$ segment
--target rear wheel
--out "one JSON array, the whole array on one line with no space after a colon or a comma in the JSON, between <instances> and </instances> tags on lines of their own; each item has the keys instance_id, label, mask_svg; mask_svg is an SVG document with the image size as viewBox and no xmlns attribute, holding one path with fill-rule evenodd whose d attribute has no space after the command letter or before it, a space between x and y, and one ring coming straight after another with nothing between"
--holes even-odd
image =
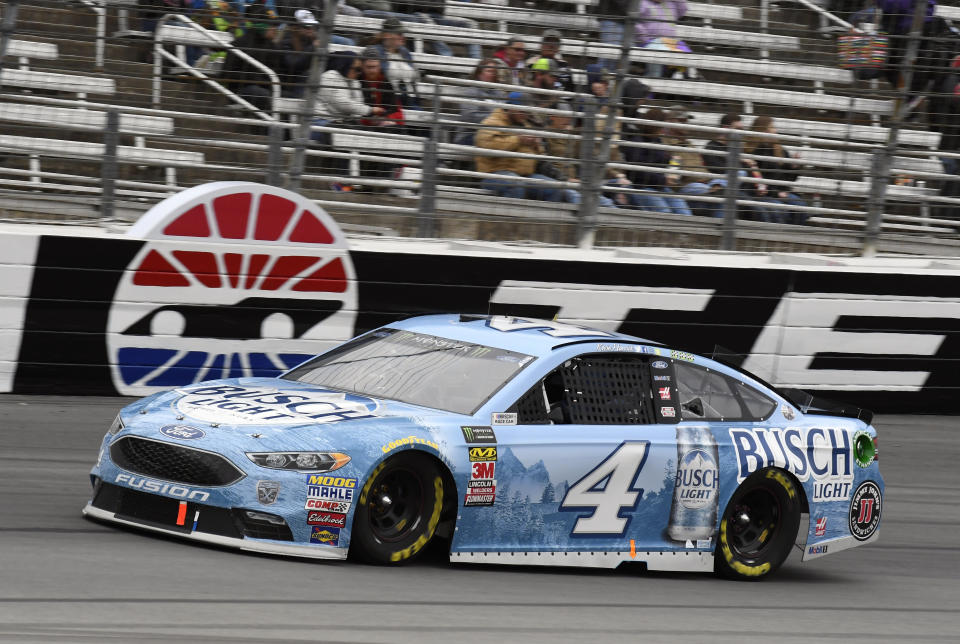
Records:
<instances>
[{"instance_id":1,"label":"rear wheel","mask_svg":"<svg viewBox=\"0 0 960 644\"><path fill-rule=\"evenodd\" d=\"M440 520L444 495L443 477L436 463L428 457L414 452L406 452L389 459L375 468L362 489L355 514L351 539L351 554L367 562L379 564L397 564L411 560L431 541Z\"/></svg>"},{"instance_id":2,"label":"rear wheel","mask_svg":"<svg viewBox=\"0 0 960 644\"><path fill-rule=\"evenodd\" d=\"M788 555L795 541L800 522L801 506L799 491L791 478L782 470L769 468L756 472L746 479L736 491L728 504L720 523L720 531L715 556L715 569L719 574L733 579L756 580L767 576L779 568Z\"/></svg>"}]
</instances>

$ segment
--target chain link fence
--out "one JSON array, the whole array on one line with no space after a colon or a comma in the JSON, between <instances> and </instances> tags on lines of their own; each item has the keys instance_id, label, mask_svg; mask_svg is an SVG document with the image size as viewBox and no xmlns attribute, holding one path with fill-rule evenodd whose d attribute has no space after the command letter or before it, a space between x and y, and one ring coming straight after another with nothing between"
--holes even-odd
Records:
<instances>
[{"instance_id":1,"label":"chain link fence","mask_svg":"<svg viewBox=\"0 0 960 644\"><path fill-rule=\"evenodd\" d=\"M212 180L256 180L297 190L327 208L351 234L486 240L535 245L714 248L722 250L956 255L960 208L957 57L960 40L949 19L960 9L916 3L897 14L883 0L863 7L809 2L700 3L677 0L579 0L523 2L273 0L269 2L86 0L79 2L6 2L0 24L0 217L7 220L122 225L172 193Z\"/></svg>"}]
</instances>

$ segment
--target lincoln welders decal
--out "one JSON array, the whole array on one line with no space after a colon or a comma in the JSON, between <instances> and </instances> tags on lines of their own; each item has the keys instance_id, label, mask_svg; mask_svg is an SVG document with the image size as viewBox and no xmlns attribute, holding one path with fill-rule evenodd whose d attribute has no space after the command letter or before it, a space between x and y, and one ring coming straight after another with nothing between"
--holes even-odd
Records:
<instances>
[{"instance_id":1,"label":"lincoln welders decal","mask_svg":"<svg viewBox=\"0 0 960 644\"><path fill-rule=\"evenodd\" d=\"M183 395L173 403L177 411L194 419L209 422L237 424L258 424L325 423L343 420L372 417L379 404L374 400L363 396L320 389L300 389L284 392L275 389L253 388L225 385L213 385L176 390Z\"/></svg>"},{"instance_id":2,"label":"lincoln welders decal","mask_svg":"<svg viewBox=\"0 0 960 644\"><path fill-rule=\"evenodd\" d=\"M345 240L334 221L314 204L294 193L256 183L224 182L194 187L153 207L127 234L148 240L131 261L116 290L109 317L107 338L116 389L123 394L139 394L216 378L274 375L352 335L356 304L356 286Z\"/></svg>"}]
</instances>

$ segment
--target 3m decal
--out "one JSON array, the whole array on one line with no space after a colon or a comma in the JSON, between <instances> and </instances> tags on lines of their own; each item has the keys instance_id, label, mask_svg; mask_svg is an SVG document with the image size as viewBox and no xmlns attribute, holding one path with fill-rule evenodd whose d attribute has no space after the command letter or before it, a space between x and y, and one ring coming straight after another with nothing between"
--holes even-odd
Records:
<instances>
[{"instance_id":1,"label":"3m decal","mask_svg":"<svg viewBox=\"0 0 960 644\"><path fill-rule=\"evenodd\" d=\"M478 479L493 479L495 475L496 462L492 461L487 462L481 462L473 463L471 469L471 478L475 480Z\"/></svg>"},{"instance_id":2,"label":"3m decal","mask_svg":"<svg viewBox=\"0 0 960 644\"><path fill-rule=\"evenodd\" d=\"M632 517L622 515L635 509L643 494L643 489L635 488L635 482L647 458L649 441L625 441L603 461L569 488L560 505L560 511L580 511L586 508L591 509L590 513L582 514L576 522L570 536L623 536Z\"/></svg>"},{"instance_id":3,"label":"3m decal","mask_svg":"<svg viewBox=\"0 0 960 644\"><path fill-rule=\"evenodd\" d=\"M851 499L849 521L850 532L858 540L862 541L870 538L876 531L880 521L882 500L879 488L873 481L866 481L859 486Z\"/></svg>"},{"instance_id":4,"label":"3m decal","mask_svg":"<svg viewBox=\"0 0 960 644\"><path fill-rule=\"evenodd\" d=\"M476 443L496 443L497 441L494 430L490 427L486 426L461 426L461 430L463 434L465 442L469 444Z\"/></svg>"},{"instance_id":5,"label":"3m decal","mask_svg":"<svg viewBox=\"0 0 960 644\"><path fill-rule=\"evenodd\" d=\"M850 432L840 429L806 428L753 428L749 429L731 428L729 433L736 452L738 465L737 480L741 482L754 471L767 467L776 466L790 471L802 482L814 479L812 502L843 500L849 498L853 477L853 458Z\"/></svg>"},{"instance_id":6,"label":"3m decal","mask_svg":"<svg viewBox=\"0 0 960 644\"><path fill-rule=\"evenodd\" d=\"M311 532L310 539L310 543L331 546L338 546L341 528L336 527L331 527L313 526Z\"/></svg>"},{"instance_id":7,"label":"3m decal","mask_svg":"<svg viewBox=\"0 0 960 644\"><path fill-rule=\"evenodd\" d=\"M287 424L304 422L323 423L372 417L379 405L376 400L363 396L317 388L298 389L294 391L282 392L275 389L246 387L230 385L213 385L175 390L182 395L174 404L177 411L192 418L212 423L227 422L234 424Z\"/></svg>"},{"instance_id":8,"label":"3m decal","mask_svg":"<svg viewBox=\"0 0 960 644\"><path fill-rule=\"evenodd\" d=\"M490 446L488 447L470 447L468 451L470 462L487 461L497 461L497 446Z\"/></svg>"}]
</instances>

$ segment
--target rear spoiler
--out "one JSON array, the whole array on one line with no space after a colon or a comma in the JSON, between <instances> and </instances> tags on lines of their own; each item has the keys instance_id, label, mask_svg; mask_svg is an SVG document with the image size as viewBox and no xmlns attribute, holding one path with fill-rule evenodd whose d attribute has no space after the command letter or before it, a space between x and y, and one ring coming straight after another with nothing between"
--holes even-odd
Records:
<instances>
[{"instance_id":1,"label":"rear spoiler","mask_svg":"<svg viewBox=\"0 0 960 644\"><path fill-rule=\"evenodd\" d=\"M785 389L773 389L798 408L803 414L826 415L834 415L858 419L869 425L872 421L874 415L872 411L847 404L813 396L808 391L792 388Z\"/></svg>"},{"instance_id":2,"label":"rear spoiler","mask_svg":"<svg viewBox=\"0 0 960 644\"><path fill-rule=\"evenodd\" d=\"M776 392L800 410L803 414L824 415L833 415L858 419L867 424L871 424L874 415L872 411L861 408L848 404L817 397L806 391L793 388L780 389L746 370L741 366L746 356L716 345L710 357L714 360L733 368L745 374Z\"/></svg>"}]
</instances>

